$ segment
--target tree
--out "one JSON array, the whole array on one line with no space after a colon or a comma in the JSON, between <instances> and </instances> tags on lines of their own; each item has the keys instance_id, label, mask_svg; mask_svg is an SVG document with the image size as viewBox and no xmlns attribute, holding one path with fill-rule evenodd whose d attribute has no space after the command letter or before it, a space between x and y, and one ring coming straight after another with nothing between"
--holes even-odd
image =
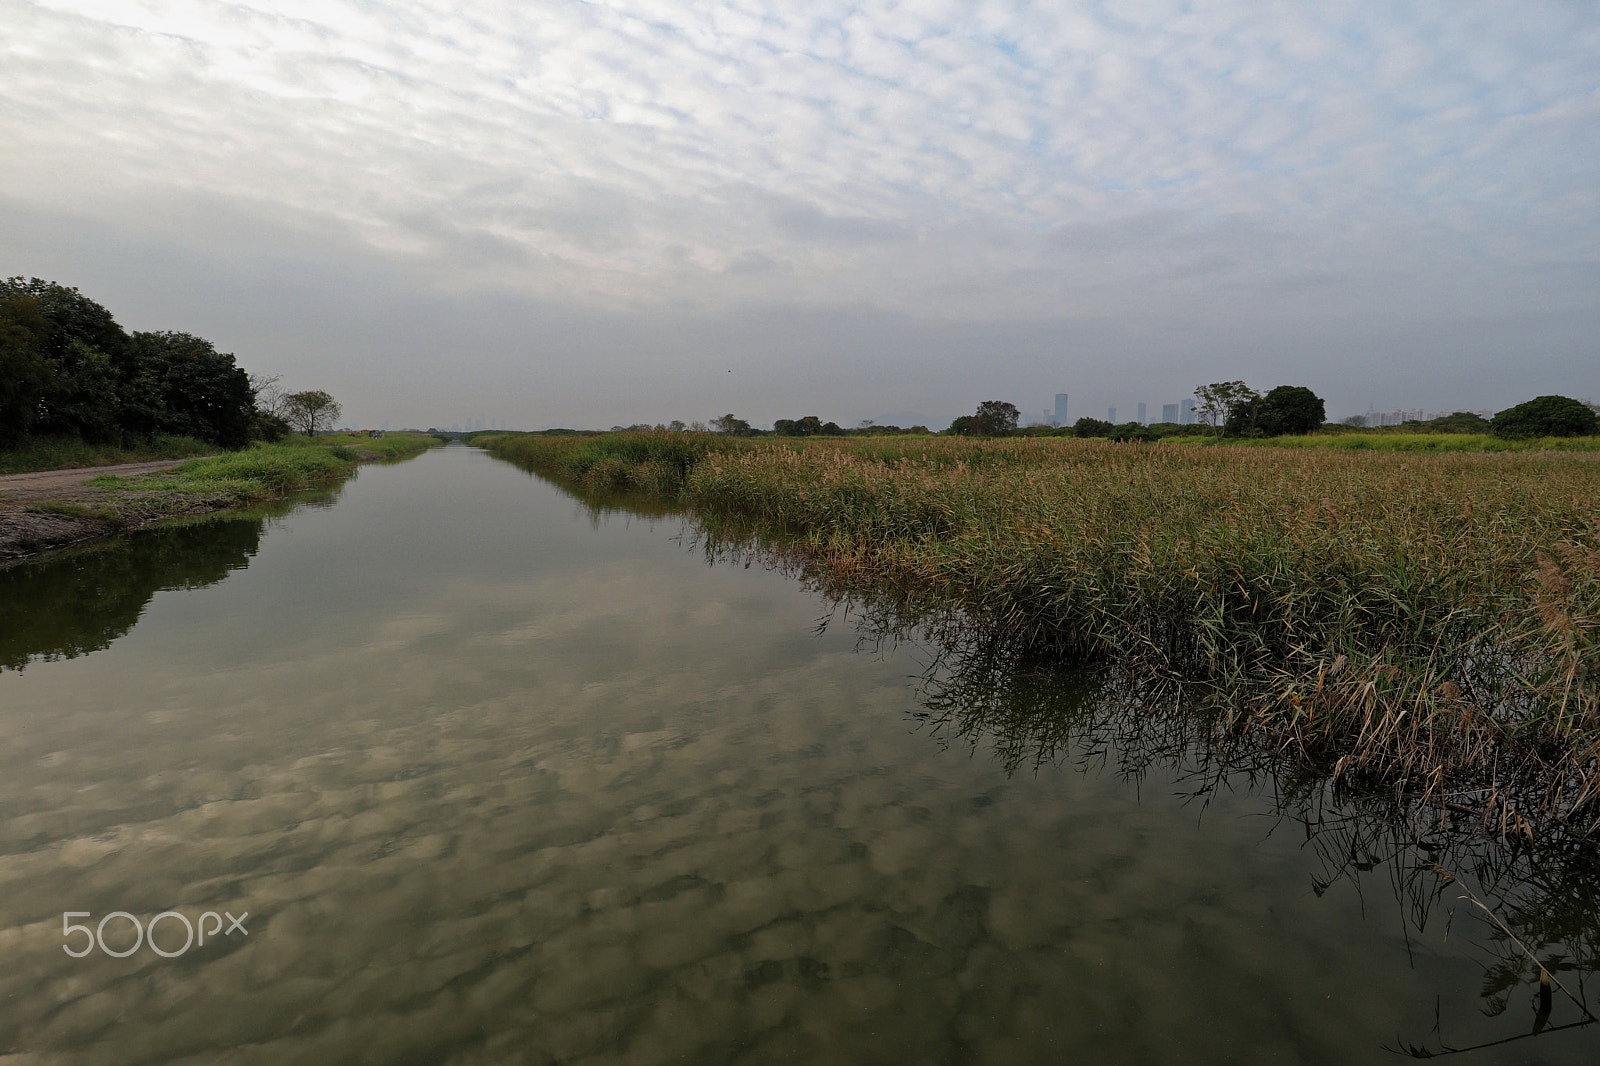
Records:
<instances>
[{"instance_id":1,"label":"tree","mask_svg":"<svg viewBox=\"0 0 1600 1066\"><path fill-rule=\"evenodd\" d=\"M751 428L749 421L736 418L732 413L728 413L711 420L711 425L718 431L730 435L747 435Z\"/></svg>"},{"instance_id":2,"label":"tree","mask_svg":"<svg viewBox=\"0 0 1600 1066\"><path fill-rule=\"evenodd\" d=\"M0 300L26 299L46 326L42 332L33 329L34 349L43 359L47 376L31 422L31 431L42 434L77 435L93 441L112 441L120 435L121 398L125 381L132 371L128 337L107 309L73 289L37 278L12 277L0 283Z\"/></svg>"},{"instance_id":3,"label":"tree","mask_svg":"<svg viewBox=\"0 0 1600 1066\"><path fill-rule=\"evenodd\" d=\"M774 433L783 436L812 436L824 433L824 425L818 416L808 415L796 420L786 419L777 419L774 424Z\"/></svg>"},{"instance_id":4,"label":"tree","mask_svg":"<svg viewBox=\"0 0 1600 1066\"><path fill-rule=\"evenodd\" d=\"M24 294L0 297L0 444L14 444L28 433L39 413L40 404L51 386L51 369L42 350L42 342L51 327L40 311L37 298Z\"/></svg>"},{"instance_id":5,"label":"tree","mask_svg":"<svg viewBox=\"0 0 1600 1066\"><path fill-rule=\"evenodd\" d=\"M37 278L24 279L19 276L0 282L0 298L30 295L36 302L36 307L51 327L43 341L45 355L52 360L62 358L75 340L105 352L119 365L127 354L130 339L107 309L72 288Z\"/></svg>"},{"instance_id":6,"label":"tree","mask_svg":"<svg viewBox=\"0 0 1600 1066\"><path fill-rule=\"evenodd\" d=\"M1280 385L1256 401L1255 427L1268 436L1307 434L1319 428L1326 420L1325 403L1307 387Z\"/></svg>"},{"instance_id":7,"label":"tree","mask_svg":"<svg viewBox=\"0 0 1600 1066\"><path fill-rule=\"evenodd\" d=\"M1364 428L1367 424L1367 416L1363 414L1357 414L1344 417L1340 420L1340 424L1355 428Z\"/></svg>"},{"instance_id":8,"label":"tree","mask_svg":"<svg viewBox=\"0 0 1600 1066\"><path fill-rule=\"evenodd\" d=\"M1109 432L1104 434L1114 441L1121 442L1135 441L1140 442L1154 442L1160 439L1159 435L1148 427L1136 421L1131 421L1115 426L1110 426Z\"/></svg>"},{"instance_id":9,"label":"tree","mask_svg":"<svg viewBox=\"0 0 1600 1066\"><path fill-rule=\"evenodd\" d=\"M1020 416L1018 408L1009 402L987 400L979 404L970 424L970 432L994 436L1004 435L1014 431L1017 427Z\"/></svg>"},{"instance_id":10,"label":"tree","mask_svg":"<svg viewBox=\"0 0 1600 1066\"><path fill-rule=\"evenodd\" d=\"M1229 418L1235 408L1259 397L1257 393L1241 380L1198 386L1195 390L1196 403L1195 412L1201 424L1213 427L1216 433L1220 437Z\"/></svg>"},{"instance_id":11,"label":"tree","mask_svg":"<svg viewBox=\"0 0 1600 1066\"><path fill-rule=\"evenodd\" d=\"M1496 414L1490 424L1492 434L1504 438L1556 437L1588 435L1596 433L1597 419L1595 412L1582 402L1563 396L1541 396Z\"/></svg>"},{"instance_id":12,"label":"tree","mask_svg":"<svg viewBox=\"0 0 1600 1066\"><path fill-rule=\"evenodd\" d=\"M1101 437L1111 437L1115 431L1116 427L1108 421L1087 417L1082 417L1073 424L1073 436L1080 438Z\"/></svg>"},{"instance_id":13,"label":"tree","mask_svg":"<svg viewBox=\"0 0 1600 1066\"><path fill-rule=\"evenodd\" d=\"M0 411L5 415L0 434L14 437L26 432L77 436L90 441L113 442L133 435L180 434L232 448L244 445L256 423L254 386L231 354L217 352L209 341L184 333L126 333L107 309L72 288L39 279L14 277L0 283Z\"/></svg>"},{"instance_id":14,"label":"tree","mask_svg":"<svg viewBox=\"0 0 1600 1066\"><path fill-rule=\"evenodd\" d=\"M230 448L240 448L249 441L255 420L256 396L247 373L237 366L233 354L218 352L210 341L182 332L136 332L131 337L136 373L125 402L125 422L136 431L189 436Z\"/></svg>"},{"instance_id":15,"label":"tree","mask_svg":"<svg viewBox=\"0 0 1600 1066\"><path fill-rule=\"evenodd\" d=\"M285 420L297 430L310 437L331 427L342 413L342 407L325 391L315 390L290 394L286 398L287 404Z\"/></svg>"},{"instance_id":16,"label":"tree","mask_svg":"<svg viewBox=\"0 0 1600 1066\"><path fill-rule=\"evenodd\" d=\"M1423 426L1428 432L1451 433L1488 433L1491 428L1491 422L1474 413L1462 411L1459 411L1426 421Z\"/></svg>"}]
</instances>

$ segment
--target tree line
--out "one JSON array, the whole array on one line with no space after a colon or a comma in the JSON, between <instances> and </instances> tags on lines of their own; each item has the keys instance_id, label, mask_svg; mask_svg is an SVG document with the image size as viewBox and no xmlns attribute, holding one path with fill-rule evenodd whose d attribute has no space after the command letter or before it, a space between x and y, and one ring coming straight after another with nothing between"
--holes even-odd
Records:
<instances>
[{"instance_id":1,"label":"tree line","mask_svg":"<svg viewBox=\"0 0 1600 1066\"><path fill-rule=\"evenodd\" d=\"M230 353L219 352L206 338L179 331L127 332L106 308L73 288L35 278L13 277L0 282L0 446L15 446L32 437L71 437L97 444L129 444L164 436L187 437L225 448L239 448L254 440L276 440L292 428L311 433L330 427L339 414L338 404L326 392L288 393L278 390L275 379L253 380Z\"/></svg>"},{"instance_id":2,"label":"tree line","mask_svg":"<svg viewBox=\"0 0 1600 1066\"><path fill-rule=\"evenodd\" d=\"M1121 441L1154 441L1168 436L1208 434L1220 437L1257 438L1309 434L1326 426L1325 401L1305 386L1280 385L1262 394L1240 379L1196 386L1196 425L1130 422L1116 425L1104 419L1080 418L1071 427L1018 426L1020 413L1014 404L991 400L980 403L974 414L955 419L946 433L961 435L1001 436L1017 434L1106 438ZM1504 410L1488 420L1464 411L1414 425L1429 432L1486 433L1508 439L1593 435L1600 431L1600 405L1563 396L1545 395ZM1364 426L1365 418L1344 420L1344 427Z\"/></svg>"},{"instance_id":3,"label":"tree line","mask_svg":"<svg viewBox=\"0 0 1600 1066\"><path fill-rule=\"evenodd\" d=\"M1304 386L1281 385L1262 395L1241 380L1200 386L1195 389L1197 424L1193 426L1164 423L1145 424L1136 421L1119 424L1088 417L1078 419L1072 426L1019 428L1020 412L1014 404L994 400L982 401L972 415L957 417L946 432L957 435L1001 436L1015 434L1109 438L1118 441L1156 440L1165 436L1207 433L1238 436L1272 436L1309 433L1320 427L1325 419L1325 402Z\"/></svg>"}]
</instances>

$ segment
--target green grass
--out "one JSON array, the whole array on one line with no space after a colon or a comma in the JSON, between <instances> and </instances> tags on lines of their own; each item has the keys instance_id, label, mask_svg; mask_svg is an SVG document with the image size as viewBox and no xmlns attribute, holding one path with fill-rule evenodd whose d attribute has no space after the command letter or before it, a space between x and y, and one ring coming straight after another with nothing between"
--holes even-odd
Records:
<instances>
[{"instance_id":1,"label":"green grass","mask_svg":"<svg viewBox=\"0 0 1600 1066\"><path fill-rule=\"evenodd\" d=\"M258 445L248 449L192 460L171 470L131 477L100 475L89 484L101 488L223 497L242 503L281 496L323 480L344 476L356 465L356 457L337 448L308 443L290 442Z\"/></svg>"},{"instance_id":2,"label":"green grass","mask_svg":"<svg viewBox=\"0 0 1600 1066\"><path fill-rule=\"evenodd\" d=\"M171 470L131 477L102 475L89 482L95 487L231 498L240 503L275 498L319 482L347 475L358 463L366 459L392 459L417 454L440 443L434 438L418 434L398 434L372 440L347 434L334 434L315 438L289 437L273 444L257 444L246 449L192 460Z\"/></svg>"},{"instance_id":3,"label":"green grass","mask_svg":"<svg viewBox=\"0 0 1600 1066\"><path fill-rule=\"evenodd\" d=\"M75 438L32 438L18 448L0 452L0 475L184 458L215 453L218 448L195 439L183 437L162 437L150 442L125 446L90 444Z\"/></svg>"},{"instance_id":4,"label":"green grass","mask_svg":"<svg viewBox=\"0 0 1600 1066\"><path fill-rule=\"evenodd\" d=\"M441 445L443 441L426 434L397 432L374 438L358 433L326 434L315 438L315 444L346 448L357 457L364 460L377 459L381 460L405 458ZM296 442L312 443L306 438L297 437Z\"/></svg>"},{"instance_id":5,"label":"green grass","mask_svg":"<svg viewBox=\"0 0 1600 1066\"><path fill-rule=\"evenodd\" d=\"M1139 445L1054 439L745 441L690 434L622 434L593 438L520 437L484 440L491 451L562 479L596 488L625 488L677 499L708 519L738 518L842 580L903 589L1033 650L1104 661L1180 685L1186 701L1215 705L1225 728L1248 731L1352 782L1391 788L1491 814L1507 826L1558 822L1590 835L1600 830L1600 467L1594 456L1537 449L1428 453L1389 448Z\"/></svg>"},{"instance_id":6,"label":"green grass","mask_svg":"<svg viewBox=\"0 0 1600 1066\"><path fill-rule=\"evenodd\" d=\"M24 513L51 514L106 522L114 526L121 526L123 517L112 508L94 507L71 502L47 501L28 505L23 508Z\"/></svg>"}]
</instances>

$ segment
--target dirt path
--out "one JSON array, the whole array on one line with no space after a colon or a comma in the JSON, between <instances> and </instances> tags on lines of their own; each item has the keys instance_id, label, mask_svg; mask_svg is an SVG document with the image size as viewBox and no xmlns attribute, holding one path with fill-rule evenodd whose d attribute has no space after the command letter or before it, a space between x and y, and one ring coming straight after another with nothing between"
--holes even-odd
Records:
<instances>
[{"instance_id":1,"label":"dirt path","mask_svg":"<svg viewBox=\"0 0 1600 1066\"><path fill-rule=\"evenodd\" d=\"M103 474L126 476L168 469L188 460L181 459L46 471L38 471L0 476L0 501L22 499L26 502L42 491L79 486L88 480Z\"/></svg>"},{"instance_id":2,"label":"dirt path","mask_svg":"<svg viewBox=\"0 0 1600 1066\"><path fill-rule=\"evenodd\" d=\"M160 517L171 517L175 508L148 514L123 490L106 490L85 483L102 474L125 476L166 470L188 460L166 460L61 470L31 472L0 477L0 569L41 554L143 525ZM226 500L210 501L198 497L177 501L176 510L212 511L226 505Z\"/></svg>"}]
</instances>

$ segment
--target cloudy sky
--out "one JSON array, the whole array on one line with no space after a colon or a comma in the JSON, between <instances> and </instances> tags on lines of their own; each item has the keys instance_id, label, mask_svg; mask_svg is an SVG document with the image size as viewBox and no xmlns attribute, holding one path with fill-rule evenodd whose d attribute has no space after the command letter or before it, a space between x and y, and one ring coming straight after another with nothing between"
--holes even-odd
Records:
<instances>
[{"instance_id":1,"label":"cloudy sky","mask_svg":"<svg viewBox=\"0 0 1600 1066\"><path fill-rule=\"evenodd\" d=\"M480 417L524 427L703 419L729 410L758 424L813 413L845 423L909 411L942 420L996 397L1036 415L1065 390L1073 418L1175 402L1202 381L1309 384L1337 415L1388 407L1502 407L1543 392L1600 396L1600 14L1591 0L1419 0L1405 4L1060 0L1055 3L690 0L363 0L0 0L0 271L74 284L132 328L197 332L293 388L327 388L358 424L447 424Z\"/></svg>"}]
</instances>

